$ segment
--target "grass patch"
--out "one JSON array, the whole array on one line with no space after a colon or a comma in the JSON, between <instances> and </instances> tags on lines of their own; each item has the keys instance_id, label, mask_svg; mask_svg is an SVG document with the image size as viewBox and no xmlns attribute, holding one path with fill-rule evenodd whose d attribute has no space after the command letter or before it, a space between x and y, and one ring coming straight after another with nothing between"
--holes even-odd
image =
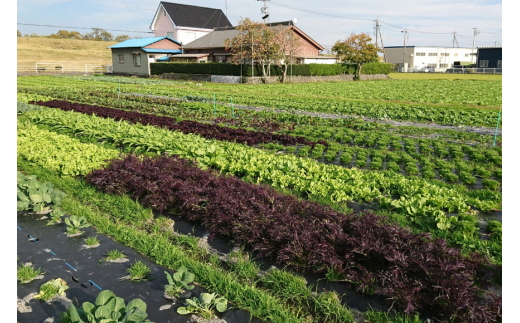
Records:
<instances>
[{"instance_id":1,"label":"grass patch","mask_svg":"<svg viewBox=\"0 0 520 323\"><path fill-rule=\"evenodd\" d=\"M91 236L85 239L85 244L88 246L93 246L99 244L99 239L98 241L97 235L95 236Z\"/></svg>"},{"instance_id":2,"label":"grass patch","mask_svg":"<svg viewBox=\"0 0 520 323\"><path fill-rule=\"evenodd\" d=\"M112 261L122 259L126 257L123 252L115 249L113 250L108 251L106 257L102 260L109 262L107 261Z\"/></svg>"},{"instance_id":3,"label":"grass patch","mask_svg":"<svg viewBox=\"0 0 520 323\"><path fill-rule=\"evenodd\" d=\"M33 280L44 273L41 271L41 267L37 269L32 265L26 266L23 264L17 267L17 278L20 283L24 283L29 282Z\"/></svg>"},{"instance_id":4,"label":"grass patch","mask_svg":"<svg viewBox=\"0 0 520 323\"><path fill-rule=\"evenodd\" d=\"M136 262L132 264L130 268L127 269L127 273L130 275L130 279L133 281L140 281L146 278L150 275L151 271L150 267L147 266L144 262L140 261L136 261Z\"/></svg>"}]
</instances>

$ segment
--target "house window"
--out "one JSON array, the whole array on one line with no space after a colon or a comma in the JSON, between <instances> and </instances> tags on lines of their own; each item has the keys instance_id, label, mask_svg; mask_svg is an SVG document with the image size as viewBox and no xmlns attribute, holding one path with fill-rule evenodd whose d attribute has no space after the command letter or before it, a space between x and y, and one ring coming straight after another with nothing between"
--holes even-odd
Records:
<instances>
[{"instance_id":1,"label":"house window","mask_svg":"<svg viewBox=\"0 0 520 323\"><path fill-rule=\"evenodd\" d=\"M199 63L206 63L206 60L200 60Z\"/></svg>"},{"instance_id":2,"label":"house window","mask_svg":"<svg viewBox=\"0 0 520 323\"><path fill-rule=\"evenodd\" d=\"M428 64L427 67L429 69L436 68L436 64Z\"/></svg>"},{"instance_id":3,"label":"house window","mask_svg":"<svg viewBox=\"0 0 520 323\"><path fill-rule=\"evenodd\" d=\"M449 56L449 53L441 53L440 56Z\"/></svg>"},{"instance_id":4,"label":"house window","mask_svg":"<svg viewBox=\"0 0 520 323\"><path fill-rule=\"evenodd\" d=\"M418 52L417 54L416 52L416 56L426 56L426 53L422 52Z\"/></svg>"},{"instance_id":5,"label":"house window","mask_svg":"<svg viewBox=\"0 0 520 323\"><path fill-rule=\"evenodd\" d=\"M479 67L483 68L487 68L488 66L489 61L487 60L481 60L479 63Z\"/></svg>"},{"instance_id":6,"label":"house window","mask_svg":"<svg viewBox=\"0 0 520 323\"><path fill-rule=\"evenodd\" d=\"M469 57L470 55L471 54L467 53L466 52L465 57Z\"/></svg>"},{"instance_id":7,"label":"house window","mask_svg":"<svg viewBox=\"0 0 520 323\"><path fill-rule=\"evenodd\" d=\"M124 63L124 54L119 54L118 57L118 63Z\"/></svg>"},{"instance_id":8,"label":"house window","mask_svg":"<svg viewBox=\"0 0 520 323\"><path fill-rule=\"evenodd\" d=\"M167 37L174 39L174 32L167 32Z\"/></svg>"},{"instance_id":9,"label":"house window","mask_svg":"<svg viewBox=\"0 0 520 323\"><path fill-rule=\"evenodd\" d=\"M439 64L439 68L449 68L449 64Z\"/></svg>"},{"instance_id":10,"label":"house window","mask_svg":"<svg viewBox=\"0 0 520 323\"><path fill-rule=\"evenodd\" d=\"M498 60L497 63L497 68L502 68L502 60Z\"/></svg>"},{"instance_id":11,"label":"house window","mask_svg":"<svg viewBox=\"0 0 520 323\"><path fill-rule=\"evenodd\" d=\"M133 54L133 60L134 66L139 67L141 66L141 55L140 53L137 53Z\"/></svg>"},{"instance_id":12,"label":"house window","mask_svg":"<svg viewBox=\"0 0 520 323\"><path fill-rule=\"evenodd\" d=\"M458 55L458 53L454 53L454 56L457 57Z\"/></svg>"},{"instance_id":13,"label":"house window","mask_svg":"<svg viewBox=\"0 0 520 323\"><path fill-rule=\"evenodd\" d=\"M429 53L428 56L438 56L438 53Z\"/></svg>"}]
</instances>

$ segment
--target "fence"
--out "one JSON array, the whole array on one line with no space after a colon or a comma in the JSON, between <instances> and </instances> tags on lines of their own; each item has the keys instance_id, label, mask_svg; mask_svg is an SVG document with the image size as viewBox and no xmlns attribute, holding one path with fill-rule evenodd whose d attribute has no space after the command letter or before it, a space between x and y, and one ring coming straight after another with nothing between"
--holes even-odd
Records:
<instances>
[{"instance_id":1,"label":"fence","mask_svg":"<svg viewBox=\"0 0 520 323\"><path fill-rule=\"evenodd\" d=\"M446 73L455 74L502 74L502 68L451 68L446 70Z\"/></svg>"},{"instance_id":2,"label":"fence","mask_svg":"<svg viewBox=\"0 0 520 323\"><path fill-rule=\"evenodd\" d=\"M64 65L61 63L38 63L31 65L17 65L17 72L33 72L37 74L46 73L83 73L87 74L92 73L112 73L112 65L97 65L93 64L77 65L70 66L68 65Z\"/></svg>"}]
</instances>

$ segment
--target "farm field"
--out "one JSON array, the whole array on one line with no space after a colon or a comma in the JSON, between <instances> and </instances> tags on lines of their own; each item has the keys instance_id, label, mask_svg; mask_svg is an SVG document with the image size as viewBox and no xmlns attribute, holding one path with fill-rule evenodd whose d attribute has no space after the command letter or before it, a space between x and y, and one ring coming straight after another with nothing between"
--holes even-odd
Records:
<instances>
[{"instance_id":1,"label":"farm field","mask_svg":"<svg viewBox=\"0 0 520 323\"><path fill-rule=\"evenodd\" d=\"M482 74L459 74L437 73L390 73L389 75L392 79L401 80L470 80L493 81L502 81L502 75Z\"/></svg>"},{"instance_id":2,"label":"farm field","mask_svg":"<svg viewBox=\"0 0 520 323\"><path fill-rule=\"evenodd\" d=\"M192 313L207 319L215 316L233 322L232 316L247 316L258 322L501 322L502 216L502 135L481 134L476 130L501 128L501 81L443 80L397 80L264 86L212 84L98 76L90 77L18 77L18 200L20 225L42 217L34 213L52 209L46 221L74 235L84 225L92 225L88 234L111 237L115 242L142 255L157 279L157 265L177 275L168 279L163 273L154 288L164 292L175 290L174 303L154 301L138 309L151 319L171 312L171 322L189 322ZM119 282L106 280L105 287L129 303L134 297L117 292ZM337 113L353 117L329 118L302 114L297 111ZM177 282L176 278L193 281L195 299L187 299L188 285ZM47 196L33 199L36 188L46 182ZM268 108L252 110L225 104L232 98L234 104ZM205 299L214 306L208 313L199 309L206 294ZM97 294L93 288L84 299L94 304ZM145 268L129 264L118 267L133 272ZM398 125L381 122L382 118L403 122ZM426 128L416 122L449 127ZM71 319L75 310L67 310Z\"/></svg>"},{"instance_id":3,"label":"farm field","mask_svg":"<svg viewBox=\"0 0 520 323\"><path fill-rule=\"evenodd\" d=\"M72 66L88 64L103 65L112 65L111 52L106 48L117 42L106 42L82 40L62 39L39 38L17 37L17 65L33 65L36 63L60 63Z\"/></svg>"}]
</instances>

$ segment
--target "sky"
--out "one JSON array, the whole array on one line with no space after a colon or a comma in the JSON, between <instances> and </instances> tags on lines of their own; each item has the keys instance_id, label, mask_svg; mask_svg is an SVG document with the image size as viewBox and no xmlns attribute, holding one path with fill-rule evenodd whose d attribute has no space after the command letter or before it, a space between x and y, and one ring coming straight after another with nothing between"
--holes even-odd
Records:
<instances>
[{"instance_id":1,"label":"sky","mask_svg":"<svg viewBox=\"0 0 520 323\"><path fill-rule=\"evenodd\" d=\"M352 33L367 32L374 38L374 20L379 19L383 44L387 46L402 46L404 42L404 28L408 31L407 46L440 46L453 47L454 31L459 47L473 47L474 27L480 30L475 41L476 47L502 45L502 1L488 0L416 0L412 1L398 0L389 1L375 0L367 0L348 3L340 0L274 0L267 2L271 22L292 20L296 18L298 27L323 46L329 48L338 40L346 38ZM89 32L89 28L96 27L106 29L114 35L125 34L142 37L153 36L150 32L150 25L160 1L154 0L17 0L17 28L23 34L30 34L34 33L46 35L56 32L60 29L76 30L82 33ZM234 26L242 18L250 18L257 21L261 20L261 8L264 2L256 0L172 0L172 2L222 9ZM81 27L87 29L43 27L22 25L27 24L52 25L68 27Z\"/></svg>"}]
</instances>

